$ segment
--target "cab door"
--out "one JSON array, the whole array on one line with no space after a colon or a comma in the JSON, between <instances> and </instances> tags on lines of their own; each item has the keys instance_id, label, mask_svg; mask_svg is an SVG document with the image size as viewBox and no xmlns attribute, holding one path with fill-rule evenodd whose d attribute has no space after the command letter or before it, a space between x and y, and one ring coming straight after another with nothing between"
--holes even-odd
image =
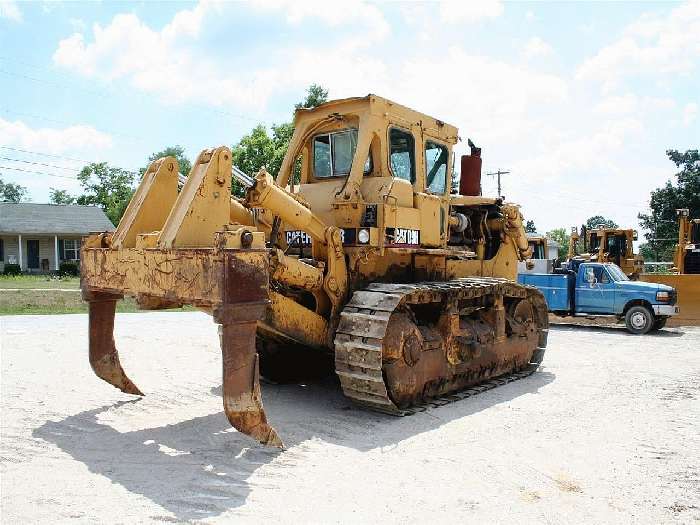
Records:
<instances>
[{"instance_id":1,"label":"cab door","mask_svg":"<svg viewBox=\"0 0 700 525\"><path fill-rule=\"evenodd\" d=\"M424 143L423 160L424 171L423 176L423 187L415 194L415 207L420 211L421 221L421 245L428 247L439 247L444 245L446 237L447 223L447 201L445 197L449 191L448 171L450 151L448 146L432 139L426 138Z\"/></svg>"},{"instance_id":2,"label":"cab door","mask_svg":"<svg viewBox=\"0 0 700 525\"><path fill-rule=\"evenodd\" d=\"M582 269L584 270L583 279L579 278L576 290L576 310L581 313L595 313L606 314L614 312L616 290L617 286L615 282L604 267L600 266L586 266Z\"/></svg>"}]
</instances>

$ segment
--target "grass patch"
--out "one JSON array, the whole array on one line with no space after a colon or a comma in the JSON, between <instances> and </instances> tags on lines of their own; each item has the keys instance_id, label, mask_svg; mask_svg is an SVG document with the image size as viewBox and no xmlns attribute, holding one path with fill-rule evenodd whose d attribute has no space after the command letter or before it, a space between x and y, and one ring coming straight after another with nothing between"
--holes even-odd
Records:
<instances>
[{"instance_id":1,"label":"grass patch","mask_svg":"<svg viewBox=\"0 0 700 525\"><path fill-rule=\"evenodd\" d=\"M10 276L0 275L0 290L5 289L40 289L52 288L69 289L79 289L80 285L80 281L79 277L62 277L43 275L28 275Z\"/></svg>"},{"instance_id":2,"label":"grass patch","mask_svg":"<svg viewBox=\"0 0 700 525\"><path fill-rule=\"evenodd\" d=\"M87 304L82 299L79 291L66 291L46 290L42 291L32 290L4 290L0 288L0 315L45 314L60 314L87 313L88 309ZM141 312L133 298L128 297L117 303L117 312ZM171 311L195 311L194 307L186 306ZM18 286L7 286L4 288L21 288Z\"/></svg>"}]
</instances>

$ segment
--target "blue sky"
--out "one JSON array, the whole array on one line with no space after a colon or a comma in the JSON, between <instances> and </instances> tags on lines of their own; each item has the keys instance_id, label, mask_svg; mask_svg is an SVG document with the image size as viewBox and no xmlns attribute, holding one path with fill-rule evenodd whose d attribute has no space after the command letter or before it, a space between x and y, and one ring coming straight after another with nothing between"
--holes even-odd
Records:
<instances>
[{"instance_id":1,"label":"blue sky","mask_svg":"<svg viewBox=\"0 0 700 525\"><path fill-rule=\"evenodd\" d=\"M541 230L576 225L595 213L609 216L622 225L637 226L636 214L646 209L649 193L676 172L664 150L698 148L700 140L700 3L652 2L588 3L500 2L496 1L428 3L306 2L271 0L247 3L173 2L0 2L0 154L1 178L27 186L34 202L47 202L50 187L79 192L74 174L84 161L104 160L130 170L142 167L148 154L174 144L182 144L193 159L202 148L234 143L256 124L289 120L293 104L303 98L305 87L316 81L329 89L331 98L377 93L459 126L463 152L468 136L482 147L486 171L511 170L503 179L504 192ZM484 193L495 194L495 181L485 176ZM20 172L6 167L28 169L45 174Z\"/></svg>"}]
</instances>

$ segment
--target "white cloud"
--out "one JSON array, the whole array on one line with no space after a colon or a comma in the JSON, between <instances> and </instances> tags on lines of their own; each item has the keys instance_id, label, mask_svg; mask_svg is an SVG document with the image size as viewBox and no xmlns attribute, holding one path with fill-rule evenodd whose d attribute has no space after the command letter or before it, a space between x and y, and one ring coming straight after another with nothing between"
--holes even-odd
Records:
<instances>
[{"instance_id":1,"label":"white cloud","mask_svg":"<svg viewBox=\"0 0 700 525\"><path fill-rule=\"evenodd\" d=\"M84 125L75 125L60 129L54 128L32 128L20 120L10 121L0 118L0 137L2 137L2 144L6 146L12 146L30 150L55 154L60 154L68 152L92 152L109 149L112 145L112 137L90 126Z\"/></svg>"},{"instance_id":2,"label":"white cloud","mask_svg":"<svg viewBox=\"0 0 700 525\"><path fill-rule=\"evenodd\" d=\"M74 30L77 31L83 31L86 29L86 25L84 21L82 19L78 18L69 18L69 23Z\"/></svg>"},{"instance_id":3,"label":"white cloud","mask_svg":"<svg viewBox=\"0 0 700 525\"><path fill-rule=\"evenodd\" d=\"M0 19L5 18L13 21L18 22L22 21L22 14L17 4L14 0L0 0Z\"/></svg>"},{"instance_id":4,"label":"white cloud","mask_svg":"<svg viewBox=\"0 0 700 525\"><path fill-rule=\"evenodd\" d=\"M697 116L698 112L698 104L693 102L685 105L683 109L683 121L684 125L689 126L693 122L694 122Z\"/></svg>"},{"instance_id":5,"label":"white cloud","mask_svg":"<svg viewBox=\"0 0 700 525\"><path fill-rule=\"evenodd\" d=\"M643 16L625 28L620 39L602 49L594 56L583 62L577 70L577 78L607 81L621 76L630 75L688 74L695 70L700 60L700 1L694 0L674 9L666 16L648 14Z\"/></svg>"},{"instance_id":6,"label":"white cloud","mask_svg":"<svg viewBox=\"0 0 700 525\"><path fill-rule=\"evenodd\" d=\"M448 1L440 2L439 14L442 20L451 24L476 22L484 19L500 17L504 10L503 3L499 0L483 0L475 2L471 2L463 0L453 1Z\"/></svg>"},{"instance_id":7,"label":"white cloud","mask_svg":"<svg viewBox=\"0 0 700 525\"><path fill-rule=\"evenodd\" d=\"M526 43L523 49L523 55L529 59L548 56L553 54L553 48L549 44L539 37L536 36L529 39Z\"/></svg>"},{"instance_id":8,"label":"white cloud","mask_svg":"<svg viewBox=\"0 0 700 525\"><path fill-rule=\"evenodd\" d=\"M166 102L175 104L193 102L217 106L235 105L253 111L262 109L271 95L282 86L289 86L292 80L282 75L278 68L262 68L248 73L234 72L208 57L196 53L191 45L199 35L205 18L213 12L239 9L238 5L201 2L193 8L177 12L169 23L160 30L154 30L133 14L117 14L107 26L94 25L92 38L78 32L60 41L52 59L56 64L84 75L108 81L125 80L138 89L159 96ZM281 1L256 3L259 9L278 9L285 13L288 23L297 24L307 17L317 17L330 26L347 24L359 31L369 27L371 34L363 33L363 38L350 41L335 48L340 55L348 56L346 49L369 45L388 33L389 27L382 14L375 6L360 2L341 8L335 4L322 2L315 4ZM288 61L308 64L302 86L308 85L308 71L327 71L319 67L313 56L287 57L281 67L285 69ZM336 69L341 66L339 57L328 66ZM288 56L287 50L280 50L279 55Z\"/></svg>"},{"instance_id":9,"label":"white cloud","mask_svg":"<svg viewBox=\"0 0 700 525\"><path fill-rule=\"evenodd\" d=\"M265 102L273 87L268 81L268 74L264 71L259 72L244 81L205 57L196 56L187 45L186 39L198 36L209 4L198 4L194 9L179 11L161 31L155 31L145 24L134 14L118 14L106 27L94 24L92 41L87 41L83 33L76 33L60 42L53 56L54 62L58 65L75 71L87 77L94 77L108 81L124 79L140 90L160 96L168 103L204 102L210 105L223 106L229 104L259 107Z\"/></svg>"},{"instance_id":10,"label":"white cloud","mask_svg":"<svg viewBox=\"0 0 700 525\"><path fill-rule=\"evenodd\" d=\"M537 18L533 11L529 10L528 10L525 15L525 20L528 22L532 22L536 20Z\"/></svg>"},{"instance_id":11,"label":"white cloud","mask_svg":"<svg viewBox=\"0 0 700 525\"><path fill-rule=\"evenodd\" d=\"M292 0L255 0L254 6L262 10L283 12L289 24L298 24L308 18L317 18L331 27L361 25L368 28L371 33L364 37L383 38L390 32L390 28L380 8L361 0L348 0L341 2L325 0L308 0L304 1Z\"/></svg>"},{"instance_id":12,"label":"white cloud","mask_svg":"<svg viewBox=\"0 0 700 525\"><path fill-rule=\"evenodd\" d=\"M648 115L651 111L665 111L672 110L676 105L675 100L670 98L648 97L649 96L641 97L633 93L629 92L622 95L611 95L601 99L593 108L596 113L611 116L630 115L643 113Z\"/></svg>"}]
</instances>

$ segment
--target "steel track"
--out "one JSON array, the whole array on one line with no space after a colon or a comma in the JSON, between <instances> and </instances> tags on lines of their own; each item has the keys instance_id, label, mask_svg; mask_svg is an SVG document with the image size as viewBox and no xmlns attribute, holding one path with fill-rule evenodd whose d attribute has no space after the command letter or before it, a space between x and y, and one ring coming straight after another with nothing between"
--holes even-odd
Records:
<instances>
[{"instance_id":1,"label":"steel track","mask_svg":"<svg viewBox=\"0 0 700 525\"><path fill-rule=\"evenodd\" d=\"M356 292L341 314L341 319L335 336L335 368L345 395L359 405L372 410L397 416L405 416L458 401L531 375L536 371L543 357L547 339L546 303L540 292L533 288L500 278L468 277L445 282L428 282L412 284L372 284L367 289ZM492 378L484 378L483 382L459 391L428 400L408 408L399 409L389 397L382 370L382 356L383 338L392 313L403 304L439 303L446 299L466 299L482 297L488 295L501 295L505 297L528 298L533 302L536 310L544 312L543 320L538 323L538 344L529 363L525 368Z\"/></svg>"}]
</instances>

